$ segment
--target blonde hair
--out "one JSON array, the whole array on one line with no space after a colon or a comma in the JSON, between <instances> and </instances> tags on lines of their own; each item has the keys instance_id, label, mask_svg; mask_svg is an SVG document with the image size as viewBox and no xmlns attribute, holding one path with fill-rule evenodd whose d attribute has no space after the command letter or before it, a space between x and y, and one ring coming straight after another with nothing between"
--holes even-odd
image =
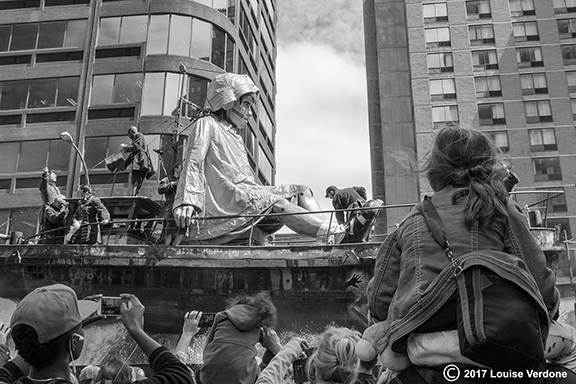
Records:
<instances>
[{"instance_id":1,"label":"blonde hair","mask_svg":"<svg viewBox=\"0 0 576 384\"><path fill-rule=\"evenodd\" d=\"M324 333L320 335L320 339L312 355L308 360L307 367L309 378L314 383L324 381L335 381L348 384L354 383L358 372L359 359L356 354L355 347L356 343L360 340L360 334L347 328L330 326Z\"/></svg>"}]
</instances>

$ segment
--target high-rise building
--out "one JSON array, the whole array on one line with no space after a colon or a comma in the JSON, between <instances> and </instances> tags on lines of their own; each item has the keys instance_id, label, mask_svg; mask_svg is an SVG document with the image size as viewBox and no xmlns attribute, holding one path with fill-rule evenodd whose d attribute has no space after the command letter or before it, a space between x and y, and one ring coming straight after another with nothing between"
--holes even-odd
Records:
<instances>
[{"instance_id":1,"label":"high-rise building","mask_svg":"<svg viewBox=\"0 0 576 384\"><path fill-rule=\"evenodd\" d=\"M131 142L126 135L129 125L136 125L146 137L157 175L145 182L140 194L157 200L158 179L165 176L162 160L167 168L173 154L170 144L176 131L181 134L177 156L181 157L186 141L187 119L178 120L173 115L181 95L190 102L203 106L207 84L217 73L228 72L248 74L262 91L249 126L242 132L255 174L263 184L274 184L276 18L276 0L0 0L0 233L20 231L27 235L36 233L41 198L38 189L43 168L55 169L58 175L58 184L68 197L77 196L76 191L84 178L80 160L71 146L60 138L60 132L69 132L86 161L92 186L98 196L128 195L129 170L114 174L107 169L103 159L119 151L119 144ZM190 115L190 108L182 109Z\"/></svg>"},{"instance_id":2,"label":"high-rise building","mask_svg":"<svg viewBox=\"0 0 576 384\"><path fill-rule=\"evenodd\" d=\"M535 191L536 195L517 195L516 199L522 205L539 202L531 209L547 210L548 228L559 224L570 240L576 221L576 34L576 0L364 0L364 11L372 171L374 195L384 199L387 204L417 202L423 194L432 193L423 173L414 171L422 168L418 160L425 158L431 147L436 130L450 122L482 130L492 136L520 180L516 191ZM407 210L388 211L387 221L381 224L389 229L402 218ZM551 199L545 208L546 196L537 192L542 189L566 192Z\"/></svg>"}]
</instances>

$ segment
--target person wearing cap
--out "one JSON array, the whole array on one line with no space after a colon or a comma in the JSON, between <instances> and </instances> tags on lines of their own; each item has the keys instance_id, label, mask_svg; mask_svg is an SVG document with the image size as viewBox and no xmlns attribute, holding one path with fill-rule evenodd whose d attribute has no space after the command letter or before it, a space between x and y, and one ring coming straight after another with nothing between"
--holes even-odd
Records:
<instances>
[{"instance_id":1,"label":"person wearing cap","mask_svg":"<svg viewBox=\"0 0 576 384\"><path fill-rule=\"evenodd\" d=\"M341 224L345 223L348 229L342 243L353 243L366 241L372 228L373 222L381 212L380 208L384 203L379 199L372 199L367 201L366 191L364 187L360 187L356 186L340 189L331 184L326 190L325 198L331 198L334 209L339 210L335 213L337 221ZM372 209L355 209L353 208L374 208ZM346 215L341 210L347 210Z\"/></svg>"},{"instance_id":2,"label":"person wearing cap","mask_svg":"<svg viewBox=\"0 0 576 384\"><path fill-rule=\"evenodd\" d=\"M88 185L84 185L80 187L84 197L79 201L73 217L73 223L69 232L65 238L64 244L70 242L75 233L79 230L80 232L77 236L75 243L80 244L96 244L101 243L100 228L100 224L105 225L109 223L111 217L109 212L99 198L93 195L92 188Z\"/></svg>"},{"instance_id":3,"label":"person wearing cap","mask_svg":"<svg viewBox=\"0 0 576 384\"><path fill-rule=\"evenodd\" d=\"M216 76L208 85L205 109L210 113L197 119L188 132L188 145L184 157L183 169L176 191L173 212L176 223L183 228L190 227L190 239L193 243L220 244L230 241L249 229L251 225L259 222L263 219L254 215L272 213L294 213L299 215L278 215L273 230L278 230L283 224L298 233L315 237L324 242L334 234L334 241L338 243L345 233L344 227L332 222L322 213L307 213L321 210L310 189L303 185L289 185L265 186L258 183L250 165L244 143L238 131L246 127L253 114L259 90L247 75L225 73ZM203 220L193 227L197 216L208 218L217 216L223 218Z\"/></svg>"},{"instance_id":4,"label":"person wearing cap","mask_svg":"<svg viewBox=\"0 0 576 384\"><path fill-rule=\"evenodd\" d=\"M56 284L38 288L26 296L17 306L11 318L12 337L19 355L0 368L0 383L37 384L68 384L72 383L69 365L81 355L85 340L82 325L97 311L98 303L90 300L78 300L73 289L61 284ZM131 294L122 294L121 319L128 332L148 358L151 367L155 373L150 377L140 382L144 384L192 384L192 379L186 366L177 359L174 354L147 335L143 329L144 307L137 297ZM114 384L127 384L131 381L118 381ZM28 372L26 364L30 366Z\"/></svg>"},{"instance_id":5,"label":"person wearing cap","mask_svg":"<svg viewBox=\"0 0 576 384\"><path fill-rule=\"evenodd\" d=\"M333 185L330 185L326 190L325 198L331 198L334 209L341 210L353 208L361 206L366 202L366 198L362 197L358 192L355 187L351 187L340 189ZM347 221L343 211L339 211L335 213L337 221L342 224ZM349 211L347 214L348 218L352 217L357 212L353 211Z\"/></svg>"},{"instance_id":6,"label":"person wearing cap","mask_svg":"<svg viewBox=\"0 0 576 384\"><path fill-rule=\"evenodd\" d=\"M144 135L138 131L137 127L131 125L128 129L127 136L133 141L129 144L121 144L121 148L122 152L131 154L126 164L131 164L131 196L139 196L140 190L142 186L144 179L149 179L155 172L152 164L150 155L147 148L147 144Z\"/></svg>"}]
</instances>

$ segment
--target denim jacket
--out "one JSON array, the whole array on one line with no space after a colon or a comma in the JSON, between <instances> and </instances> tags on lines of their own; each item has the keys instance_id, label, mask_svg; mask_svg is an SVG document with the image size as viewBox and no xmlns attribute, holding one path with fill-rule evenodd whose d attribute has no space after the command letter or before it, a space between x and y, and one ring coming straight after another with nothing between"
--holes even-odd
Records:
<instances>
[{"instance_id":1,"label":"denim jacket","mask_svg":"<svg viewBox=\"0 0 576 384\"><path fill-rule=\"evenodd\" d=\"M367 296L370 313L374 321L387 321L389 342L393 343L407 335L421 325L429 315L425 309L437 306L451 295L453 291L440 291L430 295L431 283L450 262L443 249L437 244L423 217L413 209L394 232L388 236L378 251L374 275L367 286ZM433 195L432 200L444 224L445 233L455 257L477 250L506 252L510 256L507 261L513 263L517 257L523 260L536 282L551 318L557 314L559 300L558 292L555 287L555 273L547 267L545 255L530 232L526 218L517 204L510 200L507 205L508 217L506 222L492 224L489 228L479 228L477 224L468 229L464 224L464 198L459 199L456 204L452 204L452 196L458 189L446 188Z\"/></svg>"}]
</instances>

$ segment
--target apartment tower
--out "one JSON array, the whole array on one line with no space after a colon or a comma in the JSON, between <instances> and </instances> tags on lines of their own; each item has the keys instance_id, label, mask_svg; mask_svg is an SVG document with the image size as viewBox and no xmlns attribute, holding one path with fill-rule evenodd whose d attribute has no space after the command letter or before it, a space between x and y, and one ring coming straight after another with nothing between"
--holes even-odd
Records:
<instances>
[{"instance_id":1,"label":"apartment tower","mask_svg":"<svg viewBox=\"0 0 576 384\"><path fill-rule=\"evenodd\" d=\"M374 195L384 199L387 204L415 202L431 190L423 174L417 172L431 147L436 131L447 123L454 122L481 130L492 136L519 177L518 191L532 191L531 195L519 195L515 198L522 205L534 203L547 196L539 190L552 190L566 192L550 200L547 208L543 202L532 207L548 211L548 228L558 224L572 238L571 228L576 225L576 0L364 0L364 11L372 171ZM383 226L388 230L403 217L407 210L390 211Z\"/></svg>"}]
</instances>

